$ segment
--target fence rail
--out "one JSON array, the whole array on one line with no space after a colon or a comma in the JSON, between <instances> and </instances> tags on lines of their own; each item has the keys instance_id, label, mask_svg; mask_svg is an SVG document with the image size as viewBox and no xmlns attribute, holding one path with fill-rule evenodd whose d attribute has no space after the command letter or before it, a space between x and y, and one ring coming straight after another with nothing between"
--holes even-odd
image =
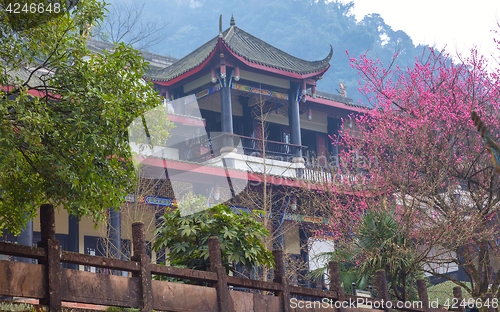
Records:
<instances>
[{"instance_id":1,"label":"fence rail","mask_svg":"<svg viewBox=\"0 0 500 312\"><path fill-rule=\"evenodd\" d=\"M103 305L138 308L142 311L162 310L173 311L221 311L225 312L250 311L288 312L301 310L292 308L291 301L292 296L300 296L335 302L347 300L355 300L359 297L345 295L341 286L338 262L329 262L330 291L291 286L285 273L285 264L282 250L273 251L276 264L273 281L261 281L229 276L222 264L220 246L217 237L209 237L210 272L152 264L146 252L144 224L135 222L132 226L133 254L131 261L82 254L60 250L59 242L55 238L54 209L52 205L41 205L40 216L42 240L38 243L38 247L22 246L10 243L0 242L0 254L37 259L38 264L1 260L0 265L0 295L40 299L40 304L48 306L49 311L61 311L63 301ZM97 273L61 268L61 263L68 263L132 272L131 277ZM380 296L369 300L373 302L390 301L387 289L385 271L377 271L376 287ZM206 286L191 285L165 281L153 280L153 275L203 282ZM230 286L269 292L269 294L251 293L232 290ZM425 283L423 287L418 286L420 299L428 303ZM308 311L337 311L342 312L347 309L323 308L317 310L308 308ZM410 312L429 312L428 307L421 309L401 309Z\"/></svg>"},{"instance_id":2,"label":"fence rail","mask_svg":"<svg viewBox=\"0 0 500 312\"><path fill-rule=\"evenodd\" d=\"M226 133L211 133L211 134L187 140L177 144L173 147L179 150L179 155L182 160L197 161L203 161L210 158L220 156L220 150L224 147L234 147L239 153L257 157L264 157L265 152L265 158L277 160L287 161L291 162L293 158L299 155L304 155L307 148L306 146L267 140L257 138L249 137Z\"/></svg>"}]
</instances>

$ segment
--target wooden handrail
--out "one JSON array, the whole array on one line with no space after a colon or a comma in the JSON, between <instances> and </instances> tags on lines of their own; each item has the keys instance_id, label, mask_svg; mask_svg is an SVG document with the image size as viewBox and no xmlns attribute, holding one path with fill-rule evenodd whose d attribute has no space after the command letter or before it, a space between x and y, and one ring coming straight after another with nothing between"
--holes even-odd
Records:
<instances>
[{"instance_id":1,"label":"wooden handrail","mask_svg":"<svg viewBox=\"0 0 500 312\"><path fill-rule=\"evenodd\" d=\"M151 267L151 273L154 274L169 277L207 282L217 282L217 274L213 272L209 272L175 267L162 265L152 264Z\"/></svg>"},{"instance_id":2,"label":"wooden handrail","mask_svg":"<svg viewBox=\"0 0 500 312\"><path fill-rule=\"evenodd\" d=\"M109 258L101 256L95 256L66 251L61 251L61 262L73 264L90 266L102 268L106 268L112 270L119 270L128 271L132 272L139 271L139 263L135 261L122 260L118 259Z\"/></svg>"},{"instance_id":3,"label":"wooden handrail","mask_svg":"<svg viewBox=\"0 0 500 312\"><path fill-rule=\"evenodd\" d=\"M228 285L247 288L251 289L271 291L281 291L283 286L279 283L267 281L252 280L244 278L236 277L232 276L228 276L227 281Z\"/></svg>"},{"instance_id":4,"label":"wooden handrail","mask_svg":"<svg viewBox=\"0 0 500 312\"><path fill-rule=\"evenodd\" d=\"M46 257L46 252L44 248L28 246L21 245L10 243L4 242L0 242L0 254L3 254L11 256L23 257L30 258L41 259Z\"/></svg>"}]
</instances>

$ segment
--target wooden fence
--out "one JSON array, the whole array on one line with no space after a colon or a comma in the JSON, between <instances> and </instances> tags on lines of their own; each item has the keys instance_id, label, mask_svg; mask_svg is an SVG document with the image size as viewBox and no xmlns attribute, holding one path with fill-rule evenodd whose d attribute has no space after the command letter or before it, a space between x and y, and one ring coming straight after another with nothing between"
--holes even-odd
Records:
<instances>
[{"instance_id":1,"label":"wooden fence","mask_svg":"<svg viewBox=\"0 0 500 312\"><path fill-rule=\"evenodd\" d=\"M273 281L268 282L228 276L225 269L222 265L219 241L216 237L209 238L210 272L152 264L146 252L146 244L143 223L134 223L132 227L133 247L133 255L130 261L87 255L60 250L60 244L55 238L55 219L53 205L42 205L40 210L41 240L36 247L0 242L0 254L37 259L37 264L0 260L0 295L40 299L40 304L48 306L49 311L62 311L62 301L101 305L138 308L142 311L219 311L227 312L254 311L286 312L291 311L341 311L353 310L342 307L338 309L334 308L336 302L357 302L359 297L346 295L340 285L339 267L337 262L329 262L330 287L328 291L291 286L285 274L283 251L273 251L276 264ZM131 272L131 277L97 273L61 268L61 263L75 264ZM387 291L385 271L378 271L376 277L377 298L364 298L361 300L375 304L391 300ZM419 296L423 304L422 308L405 308L400 310L411 312L429 312L427 292L424 281L418 281ZM191 285L152 279L153 275L203 282L206 286ZM306 306L304 301L298 301L297 296L317 298L316 304L312 308L300 309ZM247 292L235 290L234 288L259 290L262 292ZM326 301L330 301L331 307L326 306ZM314 301L309 301L310 308ZM269 294L261 294L265 290ZM457 297L462 295L457 292Z\"/></svg>"}]
</instances>

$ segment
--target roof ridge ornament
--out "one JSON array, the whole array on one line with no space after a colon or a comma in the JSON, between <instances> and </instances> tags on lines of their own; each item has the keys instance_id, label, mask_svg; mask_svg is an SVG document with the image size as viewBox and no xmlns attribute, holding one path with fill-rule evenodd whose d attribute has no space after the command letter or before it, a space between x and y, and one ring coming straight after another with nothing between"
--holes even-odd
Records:
<instances>
[{"instance_id":1,"label":"roof ridge ornament","mask_svg":"<svg viewBox=\"0 0 500 312\"><path fill-rule=\"evenodd\" d=\"M219 23L219 38L222 38L222 14L220 14Z\"/></svg>"},{"instance_id":2,"label":"roof ridge ornament","mask_svg":"<svg viewBox=\"0 0 500 312\"><path fill-rule=\"evenodd\" d=\"M230 22L230 26L235 26L235 22L233 14L231 16Z\"/></svg>"}]
</instances>

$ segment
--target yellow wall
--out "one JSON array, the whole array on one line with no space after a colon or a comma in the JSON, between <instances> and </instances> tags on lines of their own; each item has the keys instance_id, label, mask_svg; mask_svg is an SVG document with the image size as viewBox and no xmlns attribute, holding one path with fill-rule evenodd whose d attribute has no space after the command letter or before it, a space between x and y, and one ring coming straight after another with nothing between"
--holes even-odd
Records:
<instances>
[{"instance_id":1,"label":"yellow wall","mask_svg":"<svg viewBox=\"0 0 500 312\"><path fill-rule=\"evenodd\" d=\"M155 224L153 211L148 211L137 214L132 214L128 213L130 207L125 204L122 210L121 229L121 234L122 238L131 240L131 224L138 218L145 223L146 235L146 241L153 241L154 237L153 233ZM86 236L105 237L107 232L107 227L106 223L102 222L96 225L92 219L88 217L85 217L80 220L79 227L79 253L85 253L84 246L84 237ZM68 212L64 209L56 209L55 219L56 223L56 234L68 234ZM33 230L40 233L40 222L39 211L38 209L37 216L33 221ZM155 260L155 256L153 252L153 260Z\"/></svg>"},{"instance_id":2,"label":"yellow wall","mask_svg":"<svg viewBox=\"0 0 500 312\"><path fill-rule=\"evenodd\" d=\"M64 209L60 208L56 208L55 220L56 222L56 233L67 234L68 234L68 212ZM33 231L40 232L40 220L39 216L40 212L38 208L37 212L37 216L33 221Z\"/></svg>"}]
</instances>

